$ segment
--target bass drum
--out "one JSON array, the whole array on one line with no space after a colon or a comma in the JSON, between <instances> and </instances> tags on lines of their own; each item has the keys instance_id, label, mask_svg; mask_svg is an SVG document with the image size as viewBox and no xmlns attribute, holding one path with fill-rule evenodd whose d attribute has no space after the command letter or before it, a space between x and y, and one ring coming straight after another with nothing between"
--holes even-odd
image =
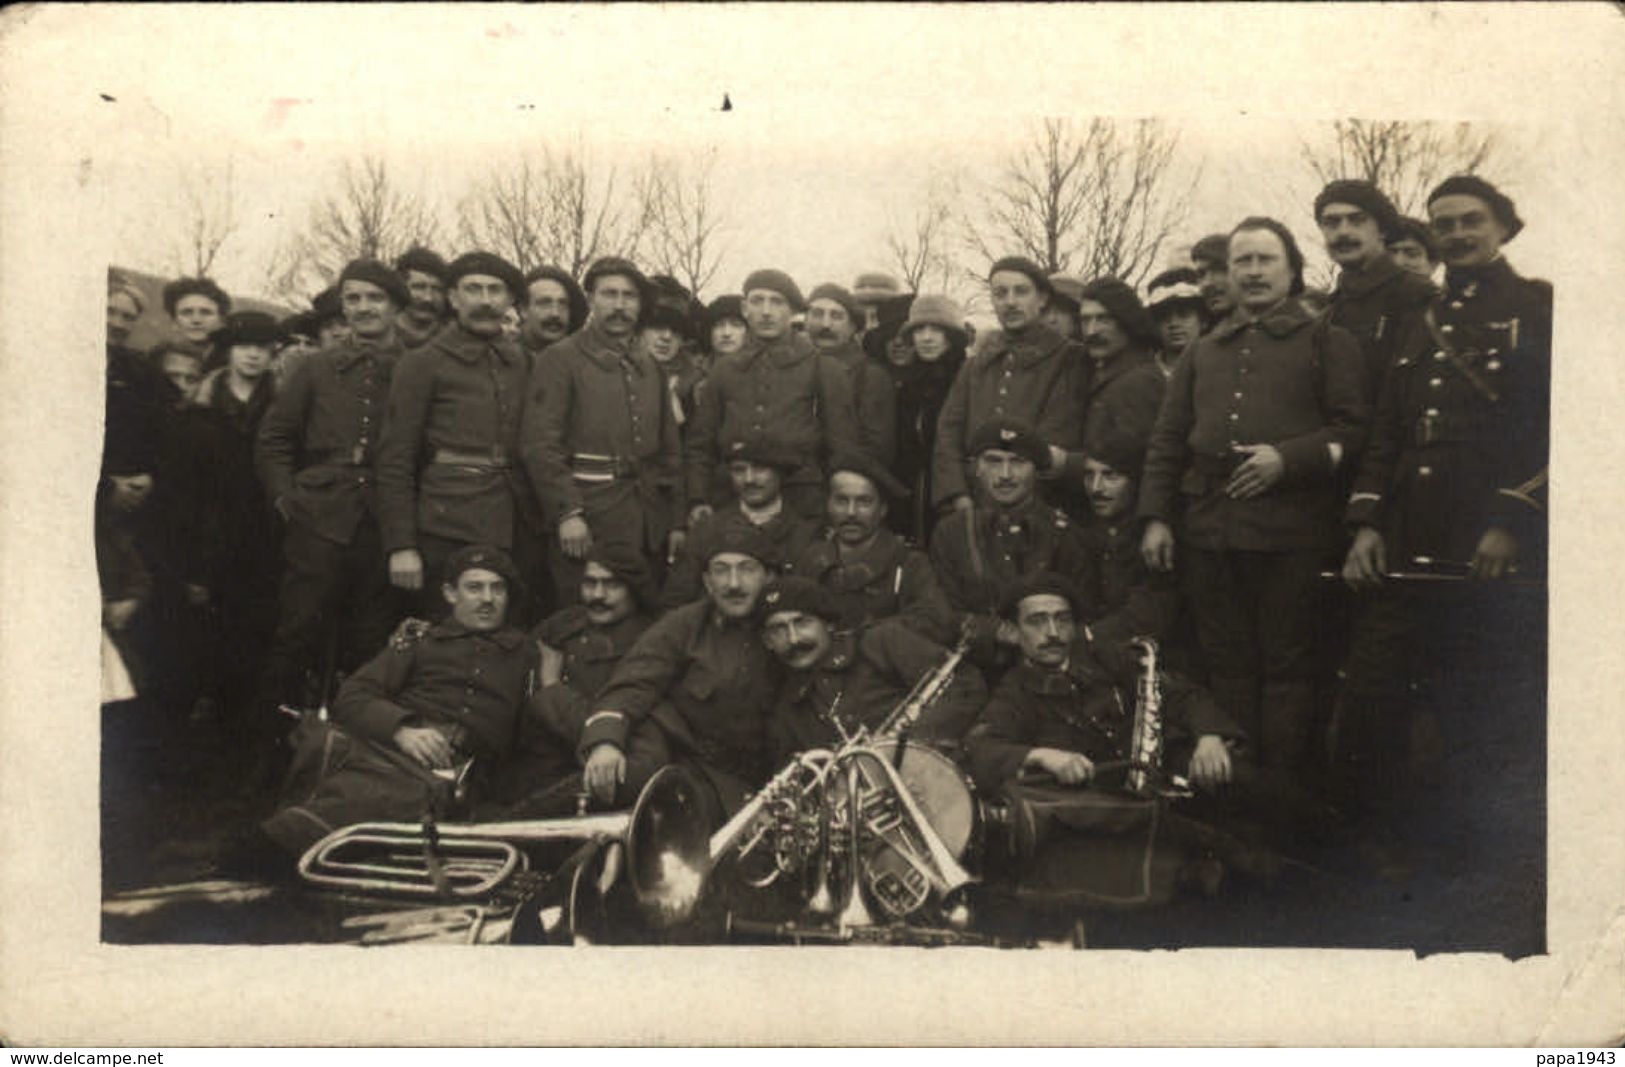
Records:
<instances>
[{"instance_id":1,"label":"bass drum","mask_svg":"<svg viewBox=\"0 0 1625 1067\"><path fill-rule=\"evenodd\" d=\"M888 740L875 743L871 747L898 768L899 775L932 828L956 860L962 860L979 846L982 828L981 812L969 779L949 757L934 749L907 742L901 764L896 763L897 742Z\"/></svg>"}]
</instances>

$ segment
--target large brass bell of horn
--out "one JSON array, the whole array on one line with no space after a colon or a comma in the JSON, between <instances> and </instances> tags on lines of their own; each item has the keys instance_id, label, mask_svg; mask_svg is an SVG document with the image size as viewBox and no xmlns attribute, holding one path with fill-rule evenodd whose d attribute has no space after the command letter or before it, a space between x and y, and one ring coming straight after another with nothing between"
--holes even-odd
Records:
<instances>
[{"instance_id":1,"label":"large brass bell of horn","mask_svg":"<svg viewBox=\"0 0 1625 1067\"><path fill-rule=\"evenodd\" d=\"M635 806L627 839L628 874L643 920L655 929L682 924L694 915L703 893L710 867L710 816L703 789L691 772L679 766L667 766L659 771L642 790Z\"/></svg>"}]
</instances>

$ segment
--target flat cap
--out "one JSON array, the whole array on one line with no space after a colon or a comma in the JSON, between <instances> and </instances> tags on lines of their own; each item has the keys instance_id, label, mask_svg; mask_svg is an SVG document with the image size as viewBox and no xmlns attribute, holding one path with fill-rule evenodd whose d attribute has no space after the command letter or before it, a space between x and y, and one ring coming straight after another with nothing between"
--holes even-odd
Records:
<instances>
[{"instance_id":1,"label":"flat cap","mask_svg":"<svg viewBox=\"0 0 1625 1067\"><path fill-rule=\"evenodd\" d=\"M1026 457L1041 470L1048 469L1051 461L1049 447L1031 424L1018 418L1000 416L983 422L970 437L967 444L969 457L973 458L990 449L1007 451Z\"/></svg>"},{"instance_id":2,"label":"flat cap","mask_svg":"<svg viewBox=\"0 0 1625 1067\"><path fill-rule=\"evenodd\" d=\"M906 499L911 495L909 489L880 461L868 453L857 449L847 449L839 452L830 459L827 472L831 477L838 473L855 473L867 479L885 499L892 501Z\"/></svg>"},{"instance_id":3,"label":"flat cap","mask_svg":"<svg viewBox=\"0 0 1625 1067\"><path fill-rule=\"evenodd\" d=\"M806 304L798 287L788 274L777 269L763 268L752 272L745 280L740 293L747 297L751 291L760 289L777 292L784 297L794 311L801 312L806 310Z\"/></svg>"},{"instance_id":4,"label":"flat cap","mask_svg":"<svg viewBox=\"0 0 1625 1067\"><path fill-rule=\"evenodd\" d=\"M353 280L369 283L383 290L398 308L406 307L410 300L409 292L400 274L378 260L361 258L353 260L346 264L339 277L338 284L342 301L342 290L344 282Z\"/></svg>"},{"instance_id":5,"label":"flat cap","mask_svg":"<svg viewBox=\"0 0 1625 1067\"><path fill-rule=\"evenodd\" d=\"M775 579L764 590L757 607L759 621L764 622L773 614L783 612L795 612L813 615L833 624L839 623L843 616L841 605L831 590L809 578L797 575L790 575Z\"/></svg>"},{"instance_id":6,"label":"flat cap","mask_svg":"<svg viewBox=\"0 0 1625 1067\"><path fill-rule=\"evenodd\" d=\"M498 278L509 290L516 306L522 306L527 302L528 294L522 274L513 264L497 254L481 251L466 252L454 260L447 267L445 283L448 287L454 287L464 277L477 274Z\"/></svg>"},{"instance_id":7,"label":"flat cap","mask_svg":"<svg viewBox=\"0 0 1625 1067\"><path fill-rule=\"evenodd\" d=\"M1484 201L1507 232L1505 240L1510 240L1520 232L1524 224L1516 211L1514 202L1489 182L1475 175L1455 175L1444 180L1430 192L1427 198L1428 206L1441 197L1453 195L1463 195L1475 197Z\"/></svg>"},{"instance_id":8,"label":"flat cap","mask_svg":"<svg viewBox=\"0 0 1625 1067\"><path fill-rule=\"evenodd\" d=\"M463 573L472 569L485 569L500 576L512 586L521 584L517 570L509 554L500 548L483 544L471 544L459 548L448 557L443 567L442 580L446 585L455 585Z\"/></svg>"}]
</instances>

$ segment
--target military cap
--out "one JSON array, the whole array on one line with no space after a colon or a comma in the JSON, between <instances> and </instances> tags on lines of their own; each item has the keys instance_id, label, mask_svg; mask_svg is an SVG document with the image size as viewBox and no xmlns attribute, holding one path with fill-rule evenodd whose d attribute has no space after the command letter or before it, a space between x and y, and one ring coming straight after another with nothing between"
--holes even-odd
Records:
<instances>
[{"instance_id":1,"label":"military cap","mask_svg":"<svg viewBox=\"0 0 1625 1067\"><path fill-rule=\"evenodd\" d=\"M445 584L455 586L463 573L471 569L485 569L500 576L512 586L520 586L520 579L516 568L508 553L495 546L480 544L462 546L452 553L445 562L442 579Z\"/></svg>"},{"instance_id":2,"label":"military cap","mask_svg":"<svg viewBox=\"0 0 1625 1067\"><path fill-rule=\"evenodd\" d=\"M646 301L652 298L650 280L627 258L615 256L606 256L594 261L587 270L582 279L582 289L590 294L600 278L608 276L622 276L631 280L638 289L642 298Z\"/></svg>"},{"instance_id":3,"label":"military cap","mask_svg":"<svg viewBox=\"0 0 1625 1067\"><path fill-rule=\"evenodd\" d=\"M1226 267L1228 263L1228 234L1216 233L1203 237L1193 245L1190 255L1191 261L1200 266L1211 266Z\"/></svg>"},{"instance_id":4,"label":"military cap","mask_svg":"<svg viewBox=\"0 0 1625 1067\"><path fill-rule=\"evenodd\" d=\"M550 280L560 285L565 291L569 309L568 330L572 333L580 329L584 324L588 315L588 305L581 286L565 271L560 267L552 265L545 265L534 268L524 275L528 295L529 286L540 280Z\"/></svg>"},{"instance_id":5,"label":"military cap","mask_svg":"<svg viewBox=\"0 0 1625 1067\"><path fill-rule=\"evenodd\" d=\"M1131 338L1148 347L1155 347L1159 342L1154 321L1131 286L1119 279L1107 276L1095 279L1082 288L1079 299L1101 304Z\"/></svg>"},{"instance_id":6,"label":"military cap","mask_svg":"<svg viewBox=\"0 0 1625 1067\"><path fill-rule=\"evenodd\" d=\"M831 624L838 624L843 618L842 607L832 591L812 579L797 575L788 575L773 580L764 590L757 604L758 621L765 623L772 614L784 612L802 613L816 616Z\"/></svg>"},{"instance_id":7,"label":"military cap","mask_svg":"<svg viewBox=\"0 0 1625 1067\"><path fill-rule=\"evenodd\" d=\"M614 576L626 585L633 596L641 605L648 607L656 604L658 593L648 563L642 554L623 542L616 541L594 540L585 557L585 562L595 563L610 571Z\"/></svg>"},{"instance_id":8,"label":"military cap","mask_svg":"<svg viewBox=\"0 0 1625 1067\"><path fill-rule=\"evenodd\" d=\"M201 295L212 301L217 307L220 315L224 316L230 312L232 305L231 299L220 286L210 279L202 277L176 279L166 284L162 292L164 309L173 318L178 302L186 296Z\"/></svg>"},{"instance_id":9,"label":"military cap","mask_svg":"<svg viewBox=\"0 0 1625 1067\"><path fill-rule=\"evenodd\" d=\"M987 276L990 282L994 274L1002 272L1016 272L1024 274L1031 278L1038 289L1047 295L1054 291L1050 278L1042 268L1030 259L1020 256L1006 256L994 262L989 268Z\"/></svg>"},{"instance_id":10,"label":"military cap","mask_svg":"<svg viewBox=\"0 0 1625 1067\"><path fill-rule=\"evenodd\" d=\"M395 269L399 272L403 279L410 270L431 275L445 284L448 268L446 261L432 250L422 246L416 246L403 253L395 262Z\"/></svg>"},{"instance_id":11,"label":"military cap","mask_svg":"<svg viewBox=\"0 0 1625 1067\"><path fill-rule=\"evenodd\" d=\"M1067 601L1075 613L1079 610L1081 602L1076 588L1066 577L1052 571L1039 571L1023 579L1011 589L1000 603L1000 615L1015 622L1019 606L1023 600L1033 596L1046 595L1058 596Z\"/></svg>"},{"instance_id":12,"label":"military cap","mask_svg":"<svg viewBox=\"0 0 1625 1067\"><path fill-rule=\"evenodd\" d=\"M891 275L883 272L874 271L860 273L855 279L851 290L854 300L861 304L876 304L888 298L904 295L905 291L900 281Z\"/></svg>"},{"instance_id":13,"label":"military cap","mask_svg":"<svg viewBox=\"0 0 1625 1067\"><path fill-rule=\"evenodd\" d=\"M691 314L691 297L689 291L672 277L665 275L657 275L648 280L651 299L648 306L642 309L641 325L648 327L663 327L670 328L686 338L693 338L694 324Z\"/></svg>"},{"instance_id":14,"label":"military cap","mask_svg":"<svg viewBox=\"0 0 1625 1067\"><path fill-rule=\"evenodd\" d=\"M276 345L286 338L276 319L266 313L247 311L229 315L221 326L209 334L209 341L212 347L219 350L235 345Z\"/></svg>"},{"instance_id":15,"label":"military cap","mask_svg":"<svg viewBox=\"0 0 1625 1067\"><path fill-rule=\"evenodd\" d=\"M1177 267L1161 272L1148 282L1146 308L1154 318L1183 307L1193 308L1199 311L1205 306L1199 287L1199 276L1194 269Z\"/></svg>"},{"instance_id":16,"label":"military cap","mask_svg":"<svg viewBox=\"0 0 1625 1067\"><path fill-rule=\"evenodd\" d=\"M776 292L783 296L795 312L802 312L806 310L806 303L798 287L788 274L777 269L765 268L754 271L746 278L741 290L742 294L747 297L752 290L767 290Z\"/></svg>"},{"instance_id":17,"label":"military cap","mask_svg":"<svg viewBox=\"0 0 1625 1067\"><path fill-rule=\"evenodd\" d=\"M725 553L737 553L751 556L768 566L777 566L781 562L770 540L755 525L710 521L699 527L690 541L690 550L702 566L709 563L715 556Z\"/></svg>"},{"instance_id":18,"label":"military cap","mask_svg":"<svg viewBox=\"0 0 1625 1067\"><path fill-rule=\"evenodd\" d=\"M808 298L809 305L821 299L827 299L835 302L841 306L854 326L861 327L866 321L866 313L864 309L847 289L834 283L823 283L813 289Z\"/></svg>"},{"instance_id":19,"label":"military cap","mask_svg":"<svg viewBox=\"0 0 1625 1067\"><path fill-rule=\"evenodd\" d=\"M1509 241L1521 231L1524 225L1515 208L1514 202L1489 182L1475 175L1455 175L1444 180L1429 193L1427 200L1429 207L1436 200L1446 196L1463 195L1475 197L1485 202L1507 232L1505 239Z\"/></svg>"},{"instance_id":20,"label":"military cap","mask_svg":"<svg viewBox=\"0 0 1625 1067\"><path fill-rule=\"evenodd\" d=\"M483 275L496 278L508 288L516 306L524 307L529 297L522 274L514 265L502 257L488 252L474 251L465 253L454 260L447 267L445 283L448 287L454 287L463 278L470 275Z\"/></svg>"},{"instance_id":21,"label":"military cap","mask_svg":"<svg viewBox=\"0 0 1625 1067\"><path fill-rule=\"evenodd\" d=\"M1371 182L1357 179L1341 179L1329 182L1315 198L1313 206L1313 215L1318 223L1325 207L1330 204L1339 203L1355 206L1369 214L1377 223L1381 233L1385 239L1394 232L1398 224L1399 214L1391 200Z\"/></svg>"},{"instance_id":22,"label":"military cap","mask_svg":"<svg viewBox=\"0 0 1625 1067\"><path fill-rule=\"evenodd\" d=\"M976 428L968 442L968 456L973 459L985 451L992 449L1008 451L1027 458L1041 470L1049 468L1052 458L1047 444L1029 422L1017 418L1000 416L986 421Z\"/></svg>"},{"instance_id":23,"label":"military cap","mask_svg":"<svg viewBox=\"0 0 1625 1067\"><path fill-rule=\"evenodd\" d=\"M1076 315L1079 310L1085 283L1074 276L1057 272L1049 276L1051 299L1056 301Z\"/></svg>"},{"instance_id":24,"label":"military cap","mask_svg":"<svg viewBox=\"0 0 1625 1067\"><path fill-rule=\"evenodd\" d=\"M400 274L380 261L362 258L350 261L342 270L338 282L341 298L344 281L354 280L369 283L383 290L399 309L410 303L409 292Z\"/></svg>"},{"instance_id":25,"label":"military cap","mask_svg":"<svg viewBox=\"0 0 1625 1067\"><path fill-rule=\"evenodd\" d=\"M724 464L736 460L743 460L754 464L773 467L785 473L793 472L802 466L802 459L782 444L769 438L757 437L731 440L722 450L722 460Z\"/></svg>"},{"instance_id":26,"label":"military cap","mask_svg":"<svg viewBox=\"0 0 1625 1067\"><path fill-rule=\"evenodd\" d=\"M838 473L856 473L866 478L885 499L893 501L908 498L911 494L907 487L880 461L866 452L854 449L840 451L830 459L827 471L831 477Z\"/></svg>"},{"instance_id":27,"label":"military cap","mask_svg":"<svg viewBox=\"0 0 1625 1067\"><path fill-rule=\"evenodd\" d=\"M338 288L336 284L316 294L312 299L314 322L318 328L328 322L342 318L342 308Z\"/></svg>"},{"instance_id":28,"label":"military cap","mask_svg":"<svg viewBox=\"0 0 1625 1067\"><path fill-rule=\"evenodd\" d=\"M1117 472L1138 478L1142 470L1149 443L1148 426L1145 432L1137 432L1129 426L1122 424L1111 412L1105 412L1102 417L1092 420L1085 435L1084 450L1088 457L1107 465Z\"/></svg>"}]
</instances>

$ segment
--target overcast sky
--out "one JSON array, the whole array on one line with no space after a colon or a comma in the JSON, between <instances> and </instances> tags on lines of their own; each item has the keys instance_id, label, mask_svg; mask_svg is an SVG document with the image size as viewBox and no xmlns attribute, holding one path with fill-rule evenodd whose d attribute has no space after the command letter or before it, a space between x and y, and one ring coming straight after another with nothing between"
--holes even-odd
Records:
<instances>
[{"instance_id":1,"label":"overcast sky","mask_svg":"<svg viewBox=\"0 0 1625 1067\"><path fill-rule=\"evenodd\" d=\"M1441 114L1438 105L1372 77L1370 38L1350 36L1349 11L1270 7L777 7L720 6L335 8L230 6L102 9L98 41L142 41L143 63L121 66L113 46L102 82L84 89L113 96L96 164L117 207L108 255L120 264L167 273L174 211L167 206L180 163L218 168L233 159L244 219L214 271L231 291L260 294L276 242L305 221L313 198L335 185L340 161L374 151L390 162L396 178L439 204L449 231L457 197L486 167L527 147L582 145L595 166L636 167L651 151L717 155L717 189L728 222L721 269L707 296L734 289L751 268L774 264L809 286L888 266L883 240L887 216L919 202L923 181L942 166L987 175L1047 116L1164 117L1181 135L1176 172L1203 174L1187 223L1167 254L1250 213L1278 214L1317 252L1307 208L1316 186L1300 157L1299 142L1325 138L1331 116L1400 117ZM1525 271L1539 274L1554 257L1541 235L1542 189L1522 164L1541 150L1541 128L1515 122L1496 124L1506 149L1494 177L1518 198L1531 227L1511 251ZM1468 43L1437 57L1443 77L1456 57L1525 44L1467 8L1445 34L1434 17L1386 8L1368 21L1401 39L1426 32ZM1278 44L1215 57L1215 43L1267 18ZM1477 115L1468 93L1453 118ZM449 233L441 251L462 251Z\"/></svg>"}]
</instances>

